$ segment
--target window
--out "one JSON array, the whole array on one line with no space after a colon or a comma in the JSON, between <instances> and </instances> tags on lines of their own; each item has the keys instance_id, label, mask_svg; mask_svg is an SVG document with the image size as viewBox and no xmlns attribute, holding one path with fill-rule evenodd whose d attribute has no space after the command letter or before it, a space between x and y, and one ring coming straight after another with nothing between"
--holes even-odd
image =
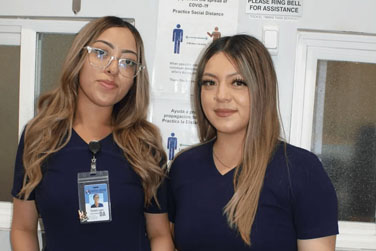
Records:
<instances>
[{"instance_id":1,"label":"window","mask_svg":"<svg viewBox=\"0 0 376 251\"><path fill-rule=\"evenodd\" d=\"M70 20L34 19L5 19L0 19L0 51L1 55L0 70L2 76L2 80L0 84L0 113L1 119L7 123L1 123L0 140L3 143L0 147L0 158L2 161L0 168L0 228L5 230L10 228L12 207L10 191L13 181L13 174L15 157L19 138L25 125L34 115L34 103L40 92L51 89L50 83L55 83L60 73L60 66L74 34L78 32L80 28L88 22L88 20L68 21ZM51 50L53 43L59 43L60 50L56 51ZM47 69L45 65L54 66L54 68ZM51 63L54 58L57 62Z\"/></svg>"},{"instance_id":2,"label":"window","mask_svg":"<svg viewBox=\"0 0 376 251\"><path fill-rule=\"evenodd\" d=\"M36 78L35 102L39 96L39 95L51 90L57 86L59 77L61 73L62 66L66 55L73 41L75 34L47 33L38 32L37 35L37 55L36 65L37 71Z\"/></svg>"},{"instance_id":3,"label":"window","mask_svg":"<svg viewBox=\"0 0 376 251\"><path fill-rule=\"evenodd\" d=\"M376 64L340 61L319 60L316 87L312 142L312 149L322 161L336 189L339 203L339 220L344 221L367 222L375 222L376 198L376 86Z\"/></svg>"},{"instance_id":4,"label":"window","mask_svg":"<svg viewBox=\"0 0 376 251\"><path fill-rule=\"evenodd\" d=\"M0 53L1 57L0 64L0 74L2 79L0 82L0 118L2 122L0 125L0 142L3 142L0 146L0 158L1 162L0 171L0 201L12 202L12 198L10 194L10 190L12 183L14 161L16 154L18 139L18 120L19 100L18 96L19 90L20 49L19 39L12 41L7 41L0 36ZM2 34L5 38L6 35L13 36L14 34L3 32Z\"/></svg>"},{"instance_id":5,"label":"window","mask_svg":"<svg viewBox=\"0 0 376 251\"><path fill-rule=\"evenodd\" d=\"M376 250L376 226L375 222L376 202L376 91L376 37L356 34L340 34L300 31L298 37L298 45L296 59L290 142L314 152L319 156L336 189L339 205L339 219L340 233L337 239L337 250L349 250L356 249Z\"/></svg>"}]
</instances>

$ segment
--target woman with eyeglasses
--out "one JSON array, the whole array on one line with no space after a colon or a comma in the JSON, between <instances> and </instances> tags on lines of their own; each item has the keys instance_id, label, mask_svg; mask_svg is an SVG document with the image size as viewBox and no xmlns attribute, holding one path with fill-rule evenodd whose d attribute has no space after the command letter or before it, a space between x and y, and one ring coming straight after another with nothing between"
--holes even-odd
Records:
<instances>
[{"instance_id":1,"label":"woman with eyeglasses","mask_svg":"<svg viewBox=\"0 0 376 251\"><path fill-rule=\"evenodd\" d=\"M256 39L247 35L218 38L209 46L198 63L194 91L195 107L201 144L180 153L173 162L170 169L168 186L169 194L169 217L173 225L176 248L180 251L227 251L231 250L242 251L334 251L336 234L338 234L336 193L318 158L313 154L305 150L288 144L280 139L280 127L277 96L277 80L272 60L266 48Z\"/></svg>"},{"instance_id":2,"label":"woman with eyeglasses","mask_svg":"<svg viewBox=\"0 0 376 251\"><path fill-rule=\"evenodd\" d=\"M149 97L149 84L142 39L134 26L116 17L104 17L88 23L77 35L68 53L62 71L59 87L40 97L36 116L28 123L21 138L17 155L12 195L14 199L11 241L14 251L34 251L39 250L37 235L38 215L42 219L45 231L46 251L100 250L158 250L165 251L174 250L170 234L166 205L167 201L165 186L161 185L164 181L166 157L161 142L161 137L157 128L146 120ZM101 199L102 207L93 207L95 194Z\"/></svg>"}]
</instances>

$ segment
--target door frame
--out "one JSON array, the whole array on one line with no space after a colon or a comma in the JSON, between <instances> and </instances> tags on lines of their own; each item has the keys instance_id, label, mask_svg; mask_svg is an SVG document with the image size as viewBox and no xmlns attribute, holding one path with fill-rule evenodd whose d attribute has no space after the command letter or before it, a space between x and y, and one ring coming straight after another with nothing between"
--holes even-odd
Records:
<instances>
[{"instance_id":1,"label":"door frame","mask_svg":"<svg viewBox=\"0 0 376 251\"><path fill-rule=\"evenodd\" d=\"M38 33L70 33L68 34L76 33L93 18L70 19L66 18L59 18L55 19L51 18L34 18L30 19L12 18L0 18L0 45L16 45L20 46L20 71L19 94L19 111L18 134L18 140L20 139L23 129L28 121L34 117L34 110L36 87L36 73L37 45L37 37ZM0 229L9 231L11 224L13 204L10 202L0 201Z\"/></svg>"}]
</instances>

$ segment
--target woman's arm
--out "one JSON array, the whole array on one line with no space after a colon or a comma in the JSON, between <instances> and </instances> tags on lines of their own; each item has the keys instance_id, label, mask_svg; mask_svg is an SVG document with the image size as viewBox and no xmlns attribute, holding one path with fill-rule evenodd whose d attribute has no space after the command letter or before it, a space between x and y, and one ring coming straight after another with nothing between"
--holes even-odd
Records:
<instances>
[{"instance_id":1,"label":"woman's arm","mask_svg":"<svg viewBox=\"0 0 376 251\"><path fill-rule=\"evenodd\" d=\"M13 216L10 235L13 251L39 251L39 246L37 234L38 216L37 209L36 211L35 201L26 201L13 198Z\"/></svg>"},{"instance_id":2,"label":"woman's arm","mask_svg":"<svg viewBox=\"0 0 376 251\"><path fill-rule=\"evenodd\" d=\"M167 213L153 214L149 213L145 213L146 227L152 251L173 251L174 247L171 235L169 222L168 218Z\"/></svg>"},{"instance_id":3,"label":"woman's arm","mask_svg":"<svg viewBox=\"0 0 376 251\"><path fill-rule=\"evenodd\" d=\"M298 247L298 251L335 251L336 235L331 235L333 236L330 236L319 238L312 239L300 240L297 241Z\"/></svg>"},{"instance_id":4,"label":"woman's arm","mask_svg":"<svg viewBox=\"0 0 376 251\"><path fill-rule=\"evenodd\" d=\"M175 238L174 235L174 223L170 222L170 229L173 240Z\"/></svg>"}]
</instances>

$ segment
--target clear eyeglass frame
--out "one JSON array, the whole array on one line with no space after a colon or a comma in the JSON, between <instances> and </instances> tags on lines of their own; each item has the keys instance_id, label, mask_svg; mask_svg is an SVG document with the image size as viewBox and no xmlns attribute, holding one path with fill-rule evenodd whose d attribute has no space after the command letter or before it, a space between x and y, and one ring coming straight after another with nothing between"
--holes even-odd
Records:
<instances>
[{"instance_id":1,"label":"clear eyeglass frame","mask_svg":"<svg viewBox=\"0 0 376 251\"><path fill-rule=\"evenodd\" d=\"M145 66L133 61L133 60L121 58L119 58L115 56L111 56L106 64L102 65L97 65L92 62L91 63L90 56L89 57L89 63L94 67L103 70L107 68L112 62L113 60L117 60L118 64L119 70L120 75L121 75L127 78L132 78L136 77L139 72L146 68ZM124 72L119 69L123 69L125 69L121 66L121 62L124 60L128 60L132 61L135 65L135 69L133 74L130 74L132 75L121 73ZM103 50L101 49L89 46L86 46L82 49L86 49L88 53L88 55L92 54L95 50Z\"/></svg>"}]
</instances>

